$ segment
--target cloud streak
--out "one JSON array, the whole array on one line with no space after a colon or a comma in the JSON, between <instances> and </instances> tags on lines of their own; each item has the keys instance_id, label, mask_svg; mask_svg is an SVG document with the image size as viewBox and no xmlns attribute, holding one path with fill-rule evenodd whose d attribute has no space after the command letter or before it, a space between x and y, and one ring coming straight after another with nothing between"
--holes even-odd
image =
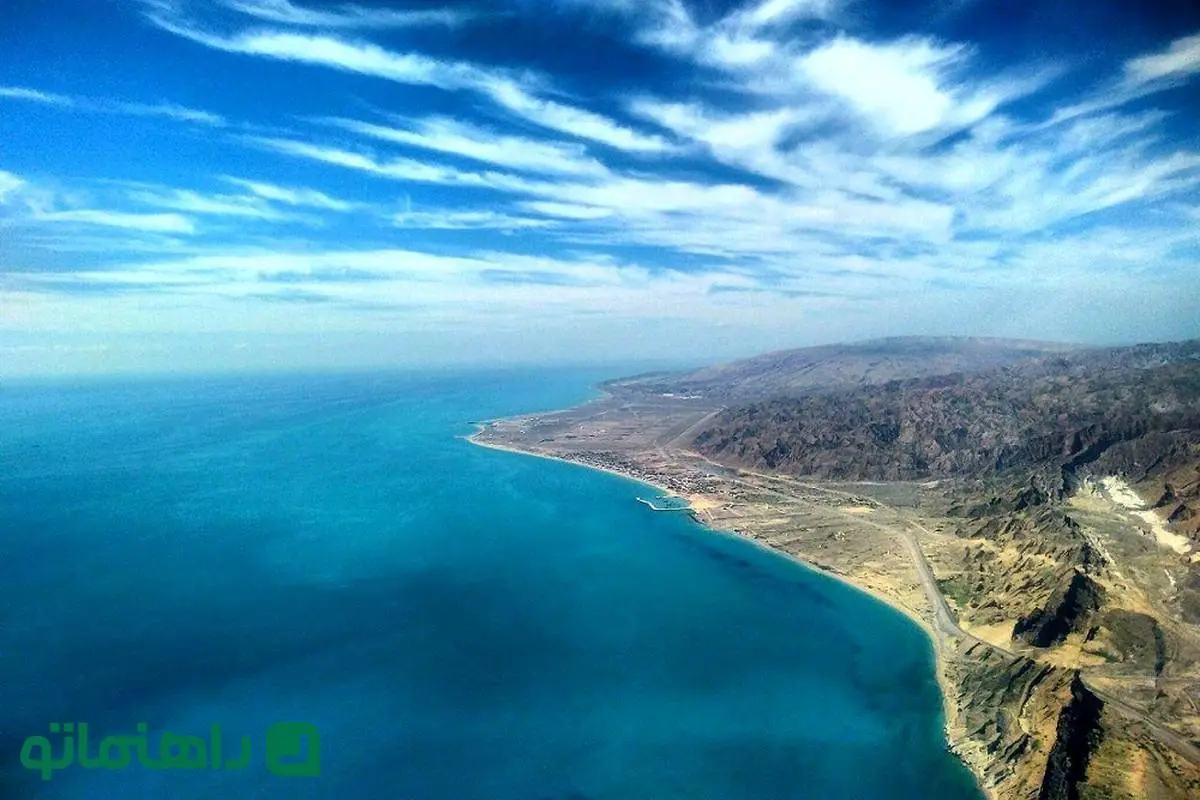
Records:
<instances>
[{"instance_id":1,"label":"cloud streak","mask_svg":"<svg viewBox=\"0 0 1200 800\"><path fill-rule=\"evenodd\" d=\"M373 139L454 156L523 172L583 176L600 176L609 172L601 162L587 155L585 148L577 144L541 141L525 137L503 135L446 118L433 118L417 121L410 130L345 119L332 119L325 121L330 125Z\"/></svg>"},{"instance_id":2,"label":"cloud streak","mask_svg":"<svg viewBox=\"0 0 1200 800\"><path fill-rule=\"evenodd\" d=\"M185 216L171 213L139 214L96 209L79 209L62 211L44 212L36 214L35 219L41 222L54 223L68 223L118 228L143 232L189 234L197 232L194 223Z\"/></svg>"},{"instance_id":3,"label":"cloud streak","mask_svg":"<svg viewBox=\"0 0 1200 800\"><path fill-rule=\"evenodd\" d=\"M754 0L731 7L678 0L531 0L485 19L440 4L321 4L299 0L142 1L143 19L187 69L205 69L190 100L219 114L159 100L150 86L140 101L91 99L18 86L0 87L0 98L18 126L54 114L88 150L115 158L60 158L27 142L0 154L0 249L5 284L64 299L102 291L135 317L159 298L197 309L218 302L249 309L270 298L272 324L298 324L297 307L350 328L387 317L465 328L584 318L815 331L807 316L845 312L866 323L919 306L950 316L959 305L1026 291L1035 299L1133 291L1171 279L1195 290L1200 154L1187 128L1200 120L1182 103L1200 74L1200 33L1161 41L1121 61L1055 51L1035 61L1019 62L975 41L947 39L928 29L881 30L867 6L829 0ZM141 127L151 118L180 125L177 145L148 148ZM114 115L92 127L80 112ZM88 85L67 75L47 88ZM237 91L211 92L236 78Z\"/></svg>"},{"instance_id":4,"label":"cloud streak","mask_svg":"<svg viewBox=\"0 0 1200 800\"><path fill-rule=\"evenodd\" d=\"M285 187L265 182L227 176L223 176L223 180L241 188L264 200L280 203L290 206L311 208L337 212L350 212L359 206L353 203L335 198L316 190L308 188Z\"/></svg>"},{"instance_id":5,"label":"cloud streak","mask_svg":"<svg viewBox=\"0 0 1200 800\"><path fill-rule=\"evenodd\" d=\"M62 95L45 92L25 87L2 86L0 90L0 98L28 101L32 102L65 107L74 106L74 101L69 97Z\"/></svg>"},{"instance_id":6,"label":"cloud streak","mask_svg":"<svg viewBox=\"0 0 1200 800\"><path fill-rule=\"evenodd\" d=\"M334 36L295 33L284 31L252 31L230 36L220 36L163 13L161 9L153 6L148 18L164 29L211 48L227 52L324 67L410 85L434 87L450 91L471 91L484 95L511 114L551 130L632 152L653 153L667 149L668 145L661 137L642 133L595 112L538 96L525 87L535 77L529 74L513 75L504 70L480 66L470 62L438 59L415 53L395 52L373 44L344 40Z\"/></svg>"},{"instance_id":7,"label":"cloud streak","mask_svg":"<svg viewBox=\"0 0 1200 800\"><path fill-rule=\"evenodd\" d=\"M445 9L398 10L350 4L335 6L331 9L316 9L284 0L219 0L225 7L264 21L289 25L324 28L369 29L404 28L430 26L457 26L474 19L475 15L464 11Z\"/></svg>"},{"instance_id":8,"label":"cloud streak","mask_svg":"<svg viewBox=\"0 0 1200 800\"><path fill-rule=\"evenodd\" d=\"M170 118L177 121L217 127L227 124L222 116L209 112L169 103L145 103L69 96L46 92L26 87L0 87L0 99L25 101L90 113L124 114L133 116Z\"/></svg>"}]
</instances>

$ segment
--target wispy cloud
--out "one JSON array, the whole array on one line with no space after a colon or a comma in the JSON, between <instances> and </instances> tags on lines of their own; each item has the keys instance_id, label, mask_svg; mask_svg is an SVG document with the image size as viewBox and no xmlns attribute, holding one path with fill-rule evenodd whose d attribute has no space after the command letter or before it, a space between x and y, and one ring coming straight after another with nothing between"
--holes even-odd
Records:
<instances>
[{"instance_id":1,"label":"wispy cloud","mask_svg":"<svg viewBox=\"0 0 1200 800\"><path fill-rule=\"evenodd\" d=\"M116 103L109 106L112 110L122 113L141 116L158 116L186 122L218 127L227 124L225 118L220 115L209 112L171 104ZM98 107L103 108L104 103Z\"/></svg>"},{"instance_id":2,"label":"wispy cloud","mask_svg":"<svg viewBox=\"0 0 1200 800\"><path fill-rule=\"evenodd\" d=\"M601 162L589 156L581 145L551 142L501 134L445 118L432 118L414 122L411 130L346 119L331 119L326 122L342 129L379 140L437 152L526 172L572 175L603 175L608 171Z\"/></svg>"},{"instance_id":3,"label":"wispy cloud","mask_svg":"<svg viewBox=\"0 0 1200 800\"><path fill-rule=\"evenodd\" d=\"M1127 62L1124 67L1124 81L1126 85L1141 86L1155 82L1180 80L1200 73L1200 33L1178 39L1171 43L1165 51L1149 54L1135 58Z\"/></svg>"},{"instance_id":4,"label":"wispy cloud","mask_svg":"<svg viewBox=\"0 0 1200 800\"><path fill-rule=\"evenodd\" d=\"M71 97L24 87L0 87L0 98L28 101L89 113L107 113L151 117L155 116L210 126L222 126L228 123L221 115L169 103L149 103L131 102L101 98Z\"/></svg>"},{"instance_id":5,"label":"wispy cloud","mask_svg":"<svg viewBox=\"0 0 1200 800\"><path fill-rule=\"evenodd\" d=\"M746 6L706 26L697 25L687 8L677 0L657 0L635 14L641 27L638 39L646 44L729 75L730 87L758 96L775 111L803 116L834 103L851 113L857 126L868 126L883 137L900 137L966 127L987 117L999 107L1039 88L1052 76L1045 68L983 81L964 79L972 52L966 45L941 42L915 34L890 41L870 41L843 32L813 40L794 36L790 25L801 20L829 20L839 13L842 3L822 0L767 0Z\"/></svg>"},{"instance_id":6,"label":"wispy cloud","mask_svg":"<svg viewBox=\"0 0 1200 800\"><path fill-rule=\"evenodd\" d=\"M395 214L393 219L397 227L406 228L445 230L461 230L484 229L511 231L549 227L555 223L545 219L517 216L490 211L466 211L441 210L437 211L407 211Z\"/></svg>"},{"instance_id":7,"label":"wispy cloud","mask_svg":"<svg viewBox=\"0 0 1200 800\"><path fill-rule=\"evenodd\" d=\"M749 0L731 5L675 0L527 0L490 15L485 25L453 28L483 4L324 3L302 0L142 0L146 20L173 35L159 40L212 71L204 83L254 75L217 108L256 121L253 126L147 95L138 102L57 95L31 87L0 88L0 101L35 103L68 111L152 117L190 126L177 149L90 163L77 159L54 178L54 158L16 147L0 177L6 263L1 280L57 296L137 297L121 307L135 317L160 295L183 307L237 309L222 324L251 326L265 320L303 327L316 315L352 330L368 311L404 311L371 319L468 330L559 319L565 331L582 319L682 322L802 330L809 313L867 307L858 323L910 318L918 306L953 316L964 298L985 314L1014 313L1015 300L1109 294L1195 273L1200 163L1181 87L1200 76L1200 34L1160 42L1137 56L1109 61L1067 47L1023 64L983 41L953 40L925 29L885 30L859 0ZM92 132L79 120L80 141L103 154L147 121L115 118ZM557 35L563 46L596 48L595 69L545 47ZM240 311L273 300L261 319ZM126 177L106 171L133 164Z\"/></svg>"},{"instance_id":8,"label":"wispy cloud","mask_svg":"<svg viewBox=\"0 0 1200 800\"><path fill-rule=\"evenodd\" d=\"M282 154L367 173L386 179L423 183L504 189L515 189L524 185L520 179L502 173L490 172L482 173L460 170L450 166L424 162L408 158L396 158L381 160L368 153L351 151L335 147L288 139L269 137L244 137L247 143Z\"/></svg>"},{"instance_id":9,"label":"wispy cloud","mask_svg":"<svg viewBox=\"0 0 1200 800\"><path fill-rule=\"evenodd\" d=\"M64 272L45 271L25 276L22 285L33 288L57 287L64 292L86 291L88 287L101 287L108 292L153 292L161 296L261 299L298 297L342 309L401 309L424 325L432 323L477 324L507 319L516 324L533 316L570 319L579 314L602 314L614 319L637 317L654 309L663 314L662 296L682 304L708 302L732 308L747 306L748 298L731 293L718 297L717 288L754 288L753 280L717 267L688 271L648 268L601 254L577 253L556 258L505 251L481 250L455 257L402 249L332 250L298 252L256 251L217 253L178 259L141 261L99 270Z\"/></svg>"},{"instance_id":10,"label":"wispy cloud","mask_svg":"<svg viewBox=\"0 0 1200 800\"><path fill-rule=\"evenodd\" d=\"M1119 74L1101 84L1098 89L1058 109L1048 123L1057 124L1083 116L1111 111L1135 101L1174 87L1192 78L1200 72L1200 33L1174 40L1165 49L1132 58L1124 63Z\"/></svg>"},{"instance_id":11,"label":"wispy cloud","mask_svg":"<svg viewBox=\"0 0 1200 800\"><path fill-rule=\"evenodd\" d=\"M166 30L218 50L325 67L412 85L431 86L451 91L468 90L483 94L514 115L549 129L624 150L652 153L667 149L668 143L660 137L639 132L595 112L535 95L526 86L535 76L528 74L517 76L500 69L483 67L469 62L437 59L419 54L394 52L373 44L343 40L333 36L303 34L284 31L252 31L230 36L217 35L152 7L149 18Z\"/></svg>"},{"instance_id":12,"label":"wispy cloud","mask_svg":"<svg viewBox=\"0 0 1200 800\"><path fill-rule=\"evenodd\" d=\"M407 84L435 86L444 89L477 88L487 79L487 71L466 62L448 62L413 53L396 53L376 45L342 40L329 35L296 33L285 31L254 31L226 37L188 26L179 21L154 17L163 28L196 42L222 51L328 67L348 72L371 76Z\"/></svg>"},{"instance_id":13,"label":"wispy cloud","mask_svg":"<svg viewBox=\"0 0 1200 800\"><path fill-rule=\"evenodd\" d=\"M286 0L218 0L226 7L265 21L290 25L329 28L403 28L423 26L456 26L472 19L476 16L468 11L445 8L403 10L347 4L318 9L300 5Z\"/></svg>"},{"instance_id":14,"label":"wispy cloud","mask_svg":"<svg viewBox=\"0 0 1200 800\"><path fill-rule=\"evenodd\" d=\"M607 208L569 203L550 201L526 201L519 204L519 206L535 213L550 217L569 220L584 221L593 221L607 218L613 216L613 211Z\"/></svg>"},{"instance_id":15,"label":"wispy cloud","mask_svg":"<svg viewBox=\"0 0 1200 800\"><path fill-rule=\"evenodd\" d=\"M307 207L338 212L347 212L355 209L357 204L334 198L322 192L313 189L278 186L274 184L227 176L222 179L263 199L291 206Z\"/></svg>"},{"instance_id":16,"label":"wispy cloud","mask_svg":"<svg viewBox=\"0 0 1200 800\"><path fill-rule=\"evenodd\" d=\"M0 170L0 203L6 202L8 197L14 194L22 188L27 182L12 173Z\"/></svg>"},{"instance_id":17,"label":"wispy cloud","mask_svg":"<svg viewBox=\"0 0 1200 800\"><path fill-rule=\"evenodd\" d=\"M275 208L259 196L207 195L194 191L186 190L154 191L138 190L129 193L129 199L140 204L200 215L240 217L263 220L284 220L287 216Z\"/></svg>"},{"instance_id":18,"label":"wispy cloud","mask_svg":"<svg viewBox=\"0 0 1200 800\"><path fill-rule=\"evenodd\" d=\"M631 4L625 7L640 27L635 40L707 66L727 70L759 69L781 60L796 49L789 43L788 25L804 20L823 20L835 15L843 3L823 0L764 0L737 8L711 24L703 25L697 23L687 5L681 0L652 0L643 4Z\"/></svg>"},{"instance_id":19,"label":"wispy cloud","mask_svg":"<svg viewBox=\"0 0 1200 800\"><path fill-rule=\"evenodd\" d=\"M843 234L881 236L916 236L924 240L944 241L949 237L954 211L951 207L914 198L881 201L856 199L847 193L827 190L807 196L780 196L740 184L712 184L629 176L606 172L593 176L555 180L525 178L502 172L476 172L405 158L381 160L367 154L291 140L256 138L255 143L279 152L399 181L485 188L533 198L522 206L549 217L591 222L602 220L612 229L604 235L612 242L660 246L685 251L730 256L784 252L798 246L797 237L837 226Z\"/></svg>"},{"instance_id":20,"label":"wispy cloud","mask_svg":"<svg viewBox=\"0 0 1200 800\"><path fill-rule=\"evenodd\" d=\"M93 209L80 209L37 213L35 218L39 221L53 223L70 223L127 229L145 232L163 233L192 234L196 232L193 222L188 218L179 214L142 214Z\"/></svg>"},{"instance_id":21,"label":"wispy cloud","mask_svg":"<svg viewBox=\"0 0 1200 800\"><path fill-rule=\"evenodd\" d=\"M843 0L764 0L734 13L729 20L729 27L750 29L757 32L805 19L830 19L844 6Z\"/></svg>"},{"instance_id":22,"label":"wispy cloud","mask_svg":"<svg viewBox=\"0 0 1200 800\"><path fill-rule=\"evenodd\" d=\"M67 107L71 106L75 103L71 98L63 95L45 92L25 87L0 86L0 98L14 99Z\"/></svg>"},{"instance_id":23,"label":"wispy cloud","mask_svg":"<svg viewBox=\"0 0 1200 800\"><path fill-rule=\"evenodd\" d=\"M483 89L495 102L515 115L547 128L584 139L608 145L620 150L641 153L659 153L670 149L669 143L660 136L640 132L614 121L606 116L573 106L537 97L510 79L491 77L483 85Z\"/></svg>"}]
</instances>

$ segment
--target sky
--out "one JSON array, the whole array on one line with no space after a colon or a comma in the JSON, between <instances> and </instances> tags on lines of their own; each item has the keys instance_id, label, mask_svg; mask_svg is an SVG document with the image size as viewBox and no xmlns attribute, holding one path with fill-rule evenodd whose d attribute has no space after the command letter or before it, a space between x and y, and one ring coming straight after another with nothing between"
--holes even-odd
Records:
<instances>
[{"instance_id":1,"label":"sky","mask_svg":"<svg viewBox=\"0 0 1200 800\"><path fill-rule=\"evenodd\" d=\"M0 375L359 367L429 364L622 363L654 358L704 362L796 346L895 335L984 335L1109 344L1200 337L1200 7L1191 0L1173 2L925 0L549 0L320 3L315 0L5 0L0 6Z\"/></svg>"}]
</instances>

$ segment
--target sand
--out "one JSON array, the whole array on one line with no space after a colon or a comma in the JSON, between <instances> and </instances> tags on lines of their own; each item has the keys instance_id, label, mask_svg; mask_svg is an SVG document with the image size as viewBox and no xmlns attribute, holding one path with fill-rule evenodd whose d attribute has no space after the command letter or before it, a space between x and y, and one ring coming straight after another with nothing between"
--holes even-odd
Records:
<instances>
[{"instance_id":1,"label":"sand","mask_svg":"<svg viewBox=\"0 0 1200 800\"><path fill-rule=\"evenodd\" d=\"M1122 478L1110 476L1102 479L1101 483L1105 493L1111 501L1128 510L1130 514L1146 523L1159 545L1168 548L1181 555L1189 553L1192 549L1190 541L1185 537L1171 531L1165 522L1154 509L1147 508L1145 503Z\"/></svg>"}]
</instances>

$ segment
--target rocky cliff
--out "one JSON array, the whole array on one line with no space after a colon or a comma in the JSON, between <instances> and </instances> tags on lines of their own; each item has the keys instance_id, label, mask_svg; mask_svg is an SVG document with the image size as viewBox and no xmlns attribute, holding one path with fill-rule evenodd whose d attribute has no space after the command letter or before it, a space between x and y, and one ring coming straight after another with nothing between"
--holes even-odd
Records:
<instances>
[{"instance_id":1,"label":"rocky cliff","mask_svg":"<svg viewBox=\"0 0 1200 800\"><path fill-rule=\"evenodd\" d=\"M1055 742L1049 754L1038 800L1078 800L1081 796L1081 785L1086 781L1089 763L1105 734L1100 721L1104 703L1087 688L1076 673L1070 687L1070 699L1059 714Z\"/></svg>"}]
</instances>

